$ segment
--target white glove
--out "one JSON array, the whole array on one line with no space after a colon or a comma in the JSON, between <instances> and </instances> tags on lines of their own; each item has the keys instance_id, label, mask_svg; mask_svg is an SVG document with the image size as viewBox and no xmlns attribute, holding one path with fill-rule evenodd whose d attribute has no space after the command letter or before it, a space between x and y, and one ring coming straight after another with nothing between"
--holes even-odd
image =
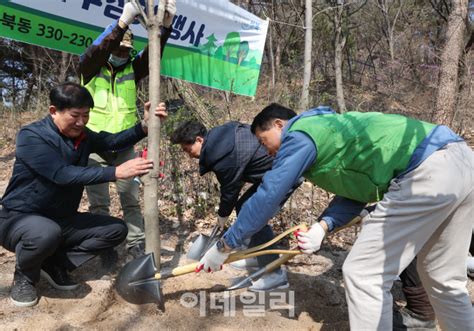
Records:
<instances>
[{"instance_id":1,"label":"white glove","mask_svg":"<svg viewBox=\"0 0 474 331\"><path fill-rule=\"evenodd\" d=\"M169 28L171 25L173 21L173 19L176 13L176 0L168 0L166 5L165 8L165 13L164 17L163 22L164 27Z\"/></svg>"},{"instance_id":2,"label":"white glove","mask_svg":"<svg viewBox=\"0 0 474 331\"><path fill-rule=\"evenodd\" d=\"M299 246L302 252L306 254L311 254L316 252L320 250L322 242L326 234L326 233L322 226L317 222L311 226L310 230L306 232L298 231L297 236Z\"/></svg>"},{"instance_id":3,"label":"white glove","mask_svg":"<svg viewBox=\"0 0 474 331\"><path fill-rule=\"evenodd\" d=\"M230 254L230 252L220 252L217 247L217 244L214 244L206 253L202 258L199 263L195 270L197 272L204 270L205 272L209 272L221 270L223 264Z\"/></svg>"},{"instance_id":4,"label":"white glove","mask_svg":"<svg viewBox=\"0 0 474 331\"><path fill-rule=\"evenodd\" d=\"M221 230L221 232L224 228L227 221L229 217L230 216L224 217L218 216L217 221L218 219L218 224Z\"/></svg>"},{"instance_id":5,"label":"white glove","mask_svg":"<svg viewBox=\"0 0 474 331\"><path fill-rule=\"evenodd\" d=\"M132 2L127 2L124 7L122 14L119 19L121 21L128 26L129 25L131 24L140 13L139 8Z\"/></svg>"}]
</instances>

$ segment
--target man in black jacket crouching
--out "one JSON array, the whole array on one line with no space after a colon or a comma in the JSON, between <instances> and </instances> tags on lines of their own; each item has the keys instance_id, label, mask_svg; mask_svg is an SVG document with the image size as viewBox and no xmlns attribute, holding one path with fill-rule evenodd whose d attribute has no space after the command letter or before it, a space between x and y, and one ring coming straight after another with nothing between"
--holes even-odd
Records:
<instances>
[{"instance_id":1,"label":"man in black jacket crouching","mask_svg":"<svg viewBox=\"0 0 474 331\"><path fill-rule=\"evenodd\" d=\"M88 121L89 112L93 105L93 100L86 88L74 83L65 83L51 89L49 115L43 119L23 127L18 133L16 143L16 158L11 179L0 202L0 244L8 250L16 253L16 262L13 286L11 292L11 299L16 306L31 306L37 304L38 298L35 286L41 275L54 287L61 290L73 290L79 286L69 278L68 273L93 257L103 250L117 245L123 241L127 234L127 228L122 220L113 217L77 212L85 185L92 185L145 174L153 167L153 162L137 157L117 167L87 167L89 153L122 149L133 145L147 135L146 120L127 130L114 134L103 132L95 133L85 127ZM166 112L163 103L154 113L158 116L165 116Z\"/></svg>"}]
</instances>

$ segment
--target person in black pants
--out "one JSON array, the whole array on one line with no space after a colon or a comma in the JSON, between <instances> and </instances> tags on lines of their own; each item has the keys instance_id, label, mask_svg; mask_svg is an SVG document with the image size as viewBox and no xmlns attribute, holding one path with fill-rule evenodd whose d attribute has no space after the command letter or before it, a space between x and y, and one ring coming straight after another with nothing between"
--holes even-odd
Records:
<instances>
[{"instance_id":1,"label":"person in black pants","mask_svg":"<svg viewBox=\"0 0 474 331\"><path fill-rule=\"evenodd\" d=\"M148 115L146 110L144 121L127 130L114 134L103 132L96 133L86 128L89 112L93 105L93 100L86 88L74 83L65 83L51 89L49 115L42 119L20 129L16 142L16 158L13 169L13 173L6 190L0 201L0 245L16 254L16 262L13 285L10 298L16 306L31 306L37 303L38 297L35 285L42 275L53 287L62 290L73 290L79 286L69 278L68 273L106 249L117 245L123 241L127 234L127 228L122 220L109 216L81 213L77 211L85 185L92 185L145 174L153 167L152 161L137 158L126 162L117 167L87 167L88 158L90 153L128 147L132 146L147 135L146 119ZM165 112L164 103L154 113L158 116L164 116Z\"/></svg>"},{"instance_id":2,"label":"person in black pants","mask_svg":"<svg viewBox=\"0 0 474 331\"><path fill-rule=\"evenodd\" d=\"M399 276L402 283L402 290L405 296L407 305L398 310L393 310L393 330L397 331L417 329L430 330L436 330L435 313L431 305L427 294L424 289L416 267L417 259L415 258L403 272Z\"/></svg>"},{"instance_id":3,"label":"person in black pants","mask_svg":"<svg viewBox=\"0 0 474 331\"><path fill-rule=\"evenodd\" d=\"M474 229L473 227L469 252L470 256L468 256L467 261L467 272L468 276L474 279Z\"/></svg>"},{"instance_id":4,"label":"person in black pants","mask_svg":"<svg viewBox=\"0 0 474 331\"><path fill-rule=\"evenodd\" d=\"M217 216L217 222L223 229L233 209L238 214L242 206L257 190L262 181L265 172L271 169L274 158L268 154L266 150L251 132L249 125L236 122L229 122L223 125L215 127L208 131L201 123L192 120L181 123L171 135L171 143L180 145L183 151L193 158L199 159L199 171L201 176L211 171L215 174L220 185L220 201ZM279 269L271 273L265 275L251 285L250 290L261 291L268 291L277 288L284 288L289 286L285 270ZM277 259L277 254L260 256L256 258L233 262L231 266L241 269L251 270L255 268L261 268ZM270 225L266 225L251 237L248 247L254 247L271 240L274 236ZM302 182L301 180L286 196L280 204L281 207L291 194ZM253 184L238 198L245 183Z\"/></svg>"}]
</instances>

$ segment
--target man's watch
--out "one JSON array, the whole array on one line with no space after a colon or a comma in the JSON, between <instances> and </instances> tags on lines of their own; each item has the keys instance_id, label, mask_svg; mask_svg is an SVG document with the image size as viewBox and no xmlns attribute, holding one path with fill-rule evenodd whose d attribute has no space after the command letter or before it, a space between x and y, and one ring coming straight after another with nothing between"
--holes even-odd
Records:
<instances>
[{"instance_id":1,"label":"man's watch","mask_svg":"<svg viewBox=\"0 0 474 331\"><path fill-rule=\"evenodd\" d=\"M227 253L231 251L227 248L227 246L223 238L221 238L217 241L216 246L218 251L222 253Z\"/></svg>"}]
</instances>

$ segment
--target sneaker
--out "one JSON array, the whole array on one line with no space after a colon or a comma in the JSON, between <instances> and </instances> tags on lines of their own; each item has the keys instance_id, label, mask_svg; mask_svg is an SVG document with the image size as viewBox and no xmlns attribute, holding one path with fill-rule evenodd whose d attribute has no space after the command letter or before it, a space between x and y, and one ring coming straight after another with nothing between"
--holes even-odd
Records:
<instances>
[{"instance_id":1,"label":"sneaker","mask_svg":"<svg viewBox=\"0 0 474 331\"><path fill-rule=\"evenodd\" d=\"M131 261L132 260L144 255L145 253L145 247L144 243L140 243L128 248L127 254Z\"/></svg>"},{"instance_id":2,"label":"sneaker","mask_svg":"<svg viewBox=\"0 0 474 331\"><path fill-rule=\"evenodd\" d=\"M265 274L256 281L252 282L252 286L248 288L251 291L258 292L267 291L271 291L277 289L284 289L289 287L289 284L286 271L281 269Z\"/></svg>"},{"instance_id":3,"label":"sneaker","mask_svg":"<svg viewBox=\"0 0 474 331\"><path fill-rule=\"evenodd\" d=\"M15 271L13 283L10 295L10 299L15 306L24 307L28 307L36 305L38 301L38 297L36 289L34 285L24 276L20 272Z\"/></svg>"},{"instance_id":4,"label":"sneaker","mask_svg":"<svg viewBox=\"0 0 474 331\"><path fill-rule=\"evenodd\" d=\"M77 289L80 285L71 280L65 268L55 265L43 265L41 272L41 276L47 280L50 285L59 290L66 290L68 291Z\"/></svg>"},{"instance_id":5,"label":"sneaker","mask_svg":"<svg viewBox=\"0 0 474 331\"><path fill-rule=\"evenodd\" d=\"M474 257L470 256L467 259L467 275L472 278L474 279Z\"/></svg>"},{"instance_id":6,"label":"sneaker","mask_svg":"<svg viewBox=\"0 0 474 331\"><path fill-rule=\"evenodd\" d=\"M421 331L436 330L436 324L435 320L429 320L423 319L420 315L416 314L405 308L401 308L400 310L393 310L393 330L396 331L408 330L413 331Z\"/></svg>"},{"instance_id":7,"label":"sneaker","mask_svg":"<svg viewBox=\"0 0 474 331\"><path fill-rule=\"evenodd\" d=\"M250 258L233 262L232 261L229 265L233 268L237 270L246 271L256 271L259 267L259 265L256 257L251 257L253 258Z\"/></svg>"},{"instance_id":8,"label":"sneaker","mask_svg":"<svg viewBox=\"0 0 474 331\"><path fill-rule=\"evenodd\" d=\"M118 252L113 248L114 247L103 250L99 255L102 268L106 270L107 271L112 271L117 267L118 261Z\"/></svg>"}]
</instances>

